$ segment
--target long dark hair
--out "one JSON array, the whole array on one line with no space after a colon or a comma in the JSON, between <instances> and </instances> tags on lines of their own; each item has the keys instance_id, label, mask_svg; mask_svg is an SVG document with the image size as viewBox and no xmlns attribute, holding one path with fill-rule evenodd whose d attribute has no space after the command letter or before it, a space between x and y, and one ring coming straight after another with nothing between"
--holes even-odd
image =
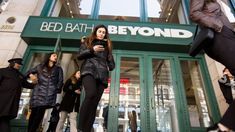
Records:
<instances>
[{"instance_id":1,"label":"long dark hair","mask_svg":"<svg viewBox=\"0 0 235 132\"><path fill-rule=\"evenodd\" d=\"M95 38L96 40L96 33L99 28L104 28L106 31L104 38L104 40L106 40L108 45L108 49L110 54L112 53L112 43L109 37L109 35L107 27L105 25L99 24L101 25L97 25L93 30L91 34L91 35L86 38L85 43L86 44L88 48L92 48L92 43Z\"/></svg>"},{"instance_id":2,"label":"long dark hair","mask_svg":"<svg viewBox=\"0 0 235 132\"><path fill-rule=\"evenodd\" d=\"M49 68L49 64L50 58L52 54L58 54L55 52L50 52L52 53L48 53L45 57L43 63L42 62L43 66L41 67L44 67ZM56 63L55 61L53 64L53 67Z\"/></svg>"}]
</instances>

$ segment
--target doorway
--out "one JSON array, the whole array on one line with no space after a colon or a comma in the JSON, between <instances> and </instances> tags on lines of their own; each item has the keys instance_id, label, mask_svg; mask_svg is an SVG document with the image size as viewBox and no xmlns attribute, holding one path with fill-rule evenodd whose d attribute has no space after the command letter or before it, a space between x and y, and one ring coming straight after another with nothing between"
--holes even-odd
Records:
<instances>
[{"instance_id":1,"label":"doorway","mask_svg":"<svg viewBox=\"0 0 235 132\"><path fill-rule=\"evenodd\" d=\"M150 52L115 50L113 53L116 64L116 68L110 74L108 88L104 90L104 93L97 108L96 117L93 127L97 132L106 130L109 132L127 132L133 130L145 132L145 131L156 132L171 132L204 131L206 127L214 122L213 117L218 117L218 109L216 109L216 103L212 103L214 99L210 90L211 87L208 78L205 74L207 70L203 64L203 59L190 59L181 54L162 53ZM60 64L65 72L65 79L82 63L76 60L76 53L77 49L72 48L66 50L62 49L61 60ZM39 63L50 48L45 51L46 47L42 47L42 49L34 51L32 47L26 56L26 67L22 70L25 71L31 67ZM23 109L29 100L30 91L24 90L22 96L23 101L19 111L19 119L22 119ZM45 118L45 122L49 121L50 113ZM47 127L45 123L44 129Z\"/></svg>"}]
</instances>

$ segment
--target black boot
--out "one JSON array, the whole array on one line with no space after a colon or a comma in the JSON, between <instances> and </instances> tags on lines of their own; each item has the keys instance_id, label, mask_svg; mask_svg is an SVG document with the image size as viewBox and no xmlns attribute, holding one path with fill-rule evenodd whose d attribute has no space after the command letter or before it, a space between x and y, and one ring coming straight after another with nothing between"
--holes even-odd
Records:
<instances>
[{"instance_id":1,"label":"black boot","mask_svg":"<svg viewBox=\"0 0 235 132\"><path fill-rule=\"evenodd\" d=\"M218 125L217 123L215 124L214 125L207 128L207 132L214 131L218 130L217 131L219 130Z\"/></svg>"}]
</instances>

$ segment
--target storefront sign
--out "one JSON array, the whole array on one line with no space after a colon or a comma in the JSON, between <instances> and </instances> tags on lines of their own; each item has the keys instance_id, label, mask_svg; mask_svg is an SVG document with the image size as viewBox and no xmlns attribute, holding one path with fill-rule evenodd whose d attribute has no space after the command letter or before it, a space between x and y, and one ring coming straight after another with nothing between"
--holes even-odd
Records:
<instances>
[{"instance_id":1,"label":"storefront sign","mask_svg":"<svg viewBox=\"0 0 235 132\"><path fill-rule=\"evenodd\" d=\"M168 29L170 28L163 29L159 28L143 27L124 26L120 25L121 26L111 25L107 25L108 29L110 34L121 35L130 35L137 36L135 35L148 36L163 37L182 38L188 38L192 37L193 34L190 31L182 29ZM75 23L77 24L69 23L65 23L65 24L57 22L42 22L40 29L40 31L45 32L67 32L67 33L71 32L75 32L86 33L91 31L94 27L94 25L90 26L88 24L84 23Z\"/></svg>"},{"instance_id":2,"label":"storefront sign","mask_svg":"<svg viewBox=\"0 0 235 132\"><path fill-rule=\"evenodd\" d=\"M112 41L125 42L148 43L165 44L163 43L170 44L189 44L192 40L195 28L194 26L187 25L171 24L155 23L157 24L152 23L124 22L95 20L81 19L70 19L60 18L54 17L56 18L45 17L45 18L33 16L29 18L27 23L21 36L24 38L40 38L44 39L49 38L57 38L59 34L63 39L79 39L83 36L90 34L95 25L102 24L107 25L109 33L111 37Z\"/></svg>"}]
</instances>

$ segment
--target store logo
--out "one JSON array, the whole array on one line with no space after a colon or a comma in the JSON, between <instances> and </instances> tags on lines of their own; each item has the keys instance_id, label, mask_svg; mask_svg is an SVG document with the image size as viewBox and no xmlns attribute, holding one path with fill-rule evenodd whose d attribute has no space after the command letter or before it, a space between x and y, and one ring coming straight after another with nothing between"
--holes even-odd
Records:
<instances>
[{"instance_id":1,"label":"store logo","mask_svg":"<svg viewBox=\"0 0 235 132\"><path fill-rule=\"evenodd\" d=\"M189 38L193 36L193 33L187 30L181 29L176 29L166 28L162 29L160 28L142 27L124 26L119 26L109 25L108 28L110 34L127 35L128 35L129 32L132 35L150 36L154 36L159 37L161 36L165 37L180 38Z\"/></svg>"},{"instance_id":2,"label":"store logo","mask_svg":"<svg viewBox=\"0 0 235 132\"><path fill-rule=\"evenodd\" d=\"M125 35L130 35L134 36L138 35L145 36L161 37L182 38L189 38L193 36L193 33L190 31L184 29L164 28L165 29L159 28L146 27L132 26L122 26L108 25L108 30L110 34ZM93 30L94 26L94 24L91 25L91 26L85 23L68 23L64 24L59 22L42 22L40 29L40 31L47 32L62 32L71 33L76 32L85 33L89 32L89 33Z\"/></svg>"}]
</instances>

